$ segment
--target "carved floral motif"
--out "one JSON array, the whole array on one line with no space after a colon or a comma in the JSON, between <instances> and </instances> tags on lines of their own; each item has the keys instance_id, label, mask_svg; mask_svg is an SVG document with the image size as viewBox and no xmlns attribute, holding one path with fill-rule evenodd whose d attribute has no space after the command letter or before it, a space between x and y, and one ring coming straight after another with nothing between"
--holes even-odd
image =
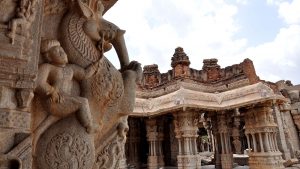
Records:
<instances>
[{"instance_id":1,"label":"carved floral motif","mask_svg":"<svg viewBox=\"0 0 300 169\"><path fill-rule=\"evenodd\" d=\"M50 169L51 168L55 168L76 169L80 169L85 168L85 164L91 159L87 158L91 155L91 151L89 146L88 143L75 133L67 133L63 132L65 133L59 133L54 136L50 141L46 148L45 158L46 162Z\"/></svg>"}]
</instances>

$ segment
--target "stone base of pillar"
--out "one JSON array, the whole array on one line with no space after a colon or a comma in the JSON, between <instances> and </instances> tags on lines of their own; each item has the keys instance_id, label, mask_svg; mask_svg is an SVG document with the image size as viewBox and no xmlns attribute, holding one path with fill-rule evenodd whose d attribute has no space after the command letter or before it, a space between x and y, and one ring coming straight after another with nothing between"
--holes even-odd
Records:
<instances>
[{"instance_id":1,"label":"stone base of pillar","mask_svg":"<svg viewBox=\"0 0 300 169\"><path fill-rule=\"evenodd\" d=\"M232 169L233 167L233 154L221 154L221 161L222 169Z\"/></svg>"},{"instance_id":2,"label":"stone base of pillar","mask_svg":"<svg viewBox=\"0 0 300 169\"><path fill-rule=\"evenodd\" d=\"M158 156L148 156L148 169L158 169L159 167Z\"/></svg>"},{"instance_id":3,"label":"stone base of pillar","mask_svg":"<svg viewBox=\"0 0 300 169\"><path fill-rule=\"evenodd\" d=\"M283 155L283 159L287 160L291 159L291 154L289 150L286 150L284 151L282 157Z\"/></svg>"},{"instance_id":4,"label":"stone base of pillar","mask_svg":"<svg viewBox=\"0 0 300 169\"><path fill-rule=\"evenodd\" d=\"M256 153L253 152L249 153L249 168L254 169L284 169L282 155L281 157L282 153L281 152L277 152L261 153Z\"/></svg>"},{"instance_id":5,"label":"stone base of pillar","mask_svg":"<svg viewBox=\"0 0 300 169\"><path fill-rule=\"evenodd\" d=\"M199 155L197 155L197 162L196 167L197 169L201 169L201 161L202 157Z\"/></svg>"},{"instance_id":6,"label":"stone base of pillar","mask_svg":"<svg viewBox=\"0 0 300 169\"><path fill-rule=\"evenodd\" d=\"M178 165L178 169L201 169L201 165L200 167L197 161L198 161L197 155L178 155L177 158Z\"/></svg>"},{"instance_id":7,"label":"stone base of pillar","mask_svg":"<svg viewBox=\"0 0 300 169\"><path fill-rule=\"evenodd\" d=\"M164 156L158 156L158 166L160 167L164 167L165 165L164 160Z\"/></svg>"}]
</instances>

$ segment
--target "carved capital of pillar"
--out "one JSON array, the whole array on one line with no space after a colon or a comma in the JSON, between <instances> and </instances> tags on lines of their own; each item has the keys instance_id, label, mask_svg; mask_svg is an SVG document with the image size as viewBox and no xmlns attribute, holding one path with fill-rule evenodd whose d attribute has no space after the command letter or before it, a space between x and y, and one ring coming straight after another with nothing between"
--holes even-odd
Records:
<instances>
[{"instance_id":1,"label":"carved capital of pillar","mask_svg":"<svg viewBox=\"0 0 300 169\"><path fill-rule=\"evenodd\" d=\"M193 112L181 112L175 115L174 116L174 121L175 130L177 137L177 138L184 137L197 137L198 135L197 133L198 129L198 125L199 121L198 114Z\"/></svg>"},{"instance_id":2,"label":"carved capital of pillar","mask_svg":"<svg viewBox=\"0 0 300 169\"><path fill-rule=\"evenodd\" d=\"M245 115L245 134L247 138L248 147L251 151L249 154L249 164L250 168L258 169L263 168L268 168L281 169L283 168L282 157L281 158L282 153L279 151L278 146L276 135L278 131L277 125L275 122L273 114L274 112L279 111L277 106L273 106L274 109L271 108L272 104L268 103L266 104L262 104L248 110Z\"/></svg>"}]
</instances>

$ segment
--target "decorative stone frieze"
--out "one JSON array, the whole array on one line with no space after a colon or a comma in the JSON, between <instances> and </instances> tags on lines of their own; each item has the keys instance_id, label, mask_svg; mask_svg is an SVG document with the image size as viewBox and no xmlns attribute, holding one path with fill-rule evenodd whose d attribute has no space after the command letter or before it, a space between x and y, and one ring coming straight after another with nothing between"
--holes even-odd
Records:
<instances>
[{"instance_id":1,"label":"decorative stone frieze","mask_svg":"<svg viewBox=\"0 0 300 169\"><path fill-rule=\"evenodd\" d=\"M273 90L263 83L257 83L255 84L228 91L217 93L211 93L192 90L193 89L188 89L182 86L173 92L168 94L163 95L153 98L136 98L136 103L135 108L132 115L140 116L144 116L144 112L146 112L150 115L155 115L167 110L170 111L179 107L183 107L188 106L192 108L199 108L211 110L216 111L249 105L250 104L255 104L264 101L272 99L278 99L282 101L286 100L283 96L276 94Z\"/></svg>"}]
</instances>

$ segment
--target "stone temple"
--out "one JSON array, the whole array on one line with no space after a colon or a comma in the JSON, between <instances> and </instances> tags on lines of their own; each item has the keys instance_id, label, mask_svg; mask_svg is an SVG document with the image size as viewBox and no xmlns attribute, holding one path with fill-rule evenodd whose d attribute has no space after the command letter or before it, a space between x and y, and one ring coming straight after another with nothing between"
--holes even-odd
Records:
<instances>
[{"instance_id":1,"label":"stone temple","mask_svg":"<svg viewBox=\"0 0 300 169\"><path fill-rule=\"evenodd\" d=\"M195 169L210 168L204 164L211 164L220 169L231 169L238 166L244 166L251 169L279 169L296 164L299 156L299 132L300 126L299 122L300 104L299 95L300 85L293 86L290 81L281 81L274 83L261 80L257 75L253 63L249 58L240 63L221 69L217 59L204 59L202 70L193 69L189 67L191 61L182 48L178 47L170 60L172 69L165 73L161 73L156 64L144 66L142 81L136 90L136 102L135 107L129 118L129 130L126 145L126 153L127 163L134 168L147 168L151 169L164 168Z\"/></svg>"},{"instance_id":2,"label":"stone temple","mask_svg":"<svg viewBox=\"0 0 300 169\"><path fill-rule=\"evenodd\" d=\"M147 168L151 169L166 168L192 169L209 168L227 169L236 168L265 169L279 169L299 166L300 151L299 144L300 114L299 85L294 86L290 81L268 82L260 79L256 74L252 60L245 59L242 63L223 68L218 65L218 59L204 59L202 70L189 68L190 61L183 48L177 47L171 61L172 70L161 74L157 65L148 65L142 69L140 63L130 60L124 37L125 31L102 17L118 0L0 0L0 169L138 169ZM104 53L114 48L120 63L120 70L116 69L106 57Z\"/></svg>"}]
</instances>

